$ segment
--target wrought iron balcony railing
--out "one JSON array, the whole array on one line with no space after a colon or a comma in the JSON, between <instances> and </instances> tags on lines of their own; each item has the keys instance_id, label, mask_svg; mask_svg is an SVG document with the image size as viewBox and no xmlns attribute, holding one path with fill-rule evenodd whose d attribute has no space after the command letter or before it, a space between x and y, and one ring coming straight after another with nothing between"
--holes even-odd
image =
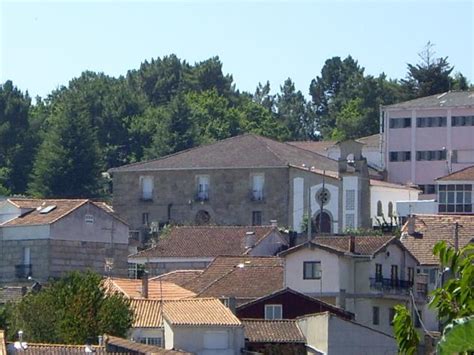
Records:
<instances>
[{"instance_id":1,"label":"wrought iron balcony railing","mask_svg":"<svg viewBox=\"0 0 474 355\"><path fill-rule=\"evenodd\" d=\"M404 292L408 292L413 286L413 281L395 279L374 277L375 278L370 278L370 287L374 289L391 291L392 290Z\"/></svg>"}]
</instances>

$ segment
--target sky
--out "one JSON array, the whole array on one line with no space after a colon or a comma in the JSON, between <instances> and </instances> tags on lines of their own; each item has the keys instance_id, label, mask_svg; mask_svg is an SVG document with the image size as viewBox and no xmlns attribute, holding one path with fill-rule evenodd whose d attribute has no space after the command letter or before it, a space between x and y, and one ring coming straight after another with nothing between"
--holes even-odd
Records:
<instances>
[{"instance_id":1,"label":"sky","mask_svg":"<svg viewBox=\"0 0 474 355\"><path fill-rule=\"evenodd\" d=\"M126 75L127 70L138 68L143 61L173 53L192 64L217 55L222 60L224 72L232 75L238 89L253 92L259 82L269 81L274 92L278 91L281 84L290 76L298 88L307 96L310 81L320 74L324 62L331 57L352 55L369 75L377 75L383 72L390 78L402 78L406 76L407 64L419 62L418 54L429 40L434 43L437 56L444 57L470 80L474 82L474 1L438 1L434 0L364 1L345 0L321 1L209 1L203 0L189 1L36 1L0 0L0 82L11 81L22 90L27 90L32 97L39 96L43 97L86 70L102 72L112 76Z\"/></svg>"}]
</instances>

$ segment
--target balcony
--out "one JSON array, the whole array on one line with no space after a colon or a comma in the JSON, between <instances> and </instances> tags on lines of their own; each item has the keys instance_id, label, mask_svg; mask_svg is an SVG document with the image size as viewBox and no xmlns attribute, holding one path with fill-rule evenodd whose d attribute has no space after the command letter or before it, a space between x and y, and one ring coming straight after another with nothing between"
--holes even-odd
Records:
<instances>
[{"instance_id":1,"label":"balcony","mask_svg":"<svg viewBox=\"0 0 474 355\"><path fill-rule=\"evenodd\" d=\"M201 192L197 192L195 196L195 201L201 202L208 201L209 201L209 191L199 191Z\"/></svg>"},{"instance_id":2,"label":"balcony","mask_svg":"<svg viewBox=\"0 0 474 355\"><path fill-rule=\"evenodd\" d=\"M386 292L405 293L409 292L413 285L413 281L402 280L387 278L370 278L370 288L377 290Z\"/></svg>"},{"instance_id":3,"label":"balcony","mask_svg":"<svg viewBox=\"0 0 474 355\"><path fill-rule=\"evenodd\" d=\"M15 272L16 278L22 279L26 279L31 276L32 276L32 265L30 264L18 264L20 265L15 265Z\"/></svg>"},{"instance_id":4,"label":"balcony","mask_svg":"<svg viewBox=\"0 0 474 355\"><path fill-rule=\"evenodd\" d=\"M249 191L249 196L251 201L257 202L261 202L264 201L264 197L263 190L253 190L253 189Z\"/></svg>"}]
</instances>

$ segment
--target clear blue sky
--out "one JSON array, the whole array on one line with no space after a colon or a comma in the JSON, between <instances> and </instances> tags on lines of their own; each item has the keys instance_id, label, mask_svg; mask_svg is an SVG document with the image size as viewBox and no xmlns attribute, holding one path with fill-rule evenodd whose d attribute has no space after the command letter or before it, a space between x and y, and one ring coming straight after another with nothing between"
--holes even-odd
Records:
<instances>
[{"instance_id":1,"label":"clear blue sky","mask_svg":"<svg viewBox=\"0 0 474 355\"><path fill-rule=\"evenodd\" d=\"M288 76L294 80L298 89L307 94L310 81L319 74L325 60L333 56L346 56L350 53L366 69L366 73L376 75L384 71L390 78L403 78L406 73L406 64L418 62L417 54L429 40L434 43L438 56L449 56L449 61L472 82L474 78L474 1L336 1L200 1L136 1L28 2L0 0L1 24L0 81L11 80L23 90L28 90L31 96L45 96L54 89L86 70L100 71L113 76L124 75L128 69L138 68L143 60L174 53L192 64L218 54L224 65L224 71L233 75L237 88L253 92L258 82L269 80L275 91Z\"/></svg>"}]
</instances>

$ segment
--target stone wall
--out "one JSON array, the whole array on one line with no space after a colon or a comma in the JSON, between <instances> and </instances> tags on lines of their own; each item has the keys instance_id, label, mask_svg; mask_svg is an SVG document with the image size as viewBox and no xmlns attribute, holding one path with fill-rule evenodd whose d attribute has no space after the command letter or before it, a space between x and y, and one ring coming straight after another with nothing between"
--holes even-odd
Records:
<instances>
[{"instance_id":1,"label":"stone wall","mask_svg":"<svg viewBox=\"0 0 474 355\"><path fill-rule=\"evenodd\" d=\"M210 224L225 225L252 225L252 211L262 211L262 224L270 224L270 220L276 219L279 225L288 225L289 179L289 168L271 168L251 169L251 168L234 169L181 170L130 172L114 172L113 177L113 204L115 211L129 223L132 230L138 230L143 227L142 218L143 213L148 213L148 221L165 222L171 220L181 224L196 224L196 214L202 209L210 214ZM252 174L264 173L264 201L252 201L250 194L252 184L251 180ZM198 175L209 175L210 183L209 201L195 201ZM154 184L152 201L141 201L140 176L153 176Z\"/></svg>"}]
</instances>

